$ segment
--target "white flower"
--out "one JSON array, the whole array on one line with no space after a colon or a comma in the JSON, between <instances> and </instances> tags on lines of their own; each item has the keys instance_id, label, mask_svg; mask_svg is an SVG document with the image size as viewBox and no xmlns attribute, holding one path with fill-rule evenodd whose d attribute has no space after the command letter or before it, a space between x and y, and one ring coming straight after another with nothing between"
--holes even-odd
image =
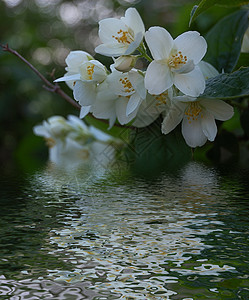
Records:
<instances>
[{"instance_id":1,"label":"white flower","mask_svg":"<svg viewBox=\"0 0 249 300\"><path fill-rule=\"evenodd\" d=\"M39 136L43 136L46 139L50 139L51 143L56 143L56 140L63 140L63 139L67 134L70 129L70 126L69 126L64 118L60 116L51 116L47 121L43 121L43 125L38 125L34 127L34 133Z\"/></svg>"},{"instance_id":2,"label":"white flower","mask_svg":"<svg viewBox=\"0 0 249 300\"><path fill-rule=\"evenodd\" d=\"M221 100L196 98L185 96L180 96L173 98L173 102L168 113L164 119L162 123L162 133L167 134L171 131L182 121L182 133L185 140L187 144L191 147L195 147L204 145L207 140L214 141L217 133L217 127L214 119L224 121L230 119L233 115L233 107Z\"/></svg>"},{"instance_id":3,"label":"white flower","mask_svg":"<svg viewBox=\"0 0 249 300\"><path fill-rule=\"evenodd\" d=\"M241 52L245 53L249 53L249 28L248 28L245 33L243 39L242 43Z\"/></svg>"},{"instance_id":4,"label":"white flower","mask_svg":"<svg viewBox=\"0 0 249 300\"><path fill-rule=\"evenodd\" d=\"M107 76L107 72L105 66L97 60L90 60L86 61L79 65L78 69L78 73L69 76L65 76L55 80L55 82L66 81L73 81L73 91L74 99L79 102L82 107L80 115L81 119L89 112L96 99L97 95L97 88L98 84L104 81Z\"/></svg>"},{"instance_id":5,"label":"white flower","mask_svg":"<svg viewBox=\"0 0 249 300\"><path fill-rule=\"evenodd\" d=\"M198 66L200 69L206 81L208 79L216 76L220 74L219 73L217 69L216 69L210 64L204 61L200 61L198 65Z\"/></svg>"},{"instance_id":6,"label":"white flower","mask_svg":"<svg viewBox=\"0 0 249 300\"><path fill-rule=\"evenodd\" d=\"M98 118L109 119L110 128L115 123L116 117L121 125L129 123L135 117L139 107L142 102L146 97L146 90L144 86L144 78L142 74L136 70L132 70L127 73L122 73L114 70L103 83L99 85L97 99L95 104L92 109L93 115Z\"/></svg>"},{"instance_id":7,"label":"white flower","mask_svg":"<svg viewBox=\"0 0 249 300\"><path fill-rule=\"evenodd\" d=\"M84 62L95 59L90 55L90 54L84 51L77 50L75 51L71 51L66 58L65 61L67 65L68 66L64 69L68 72L63 76L68 76L73 75L79 73L79 66ZM73 89L73 85L74 81L72 80L70 81L66 81L67 85L72 89Z\"/></svg>"},{"instance_id":8,"label":"white flower","mask_svg":"<svg viewBox=\"0 0 249 300\"><path fill-rule=\"evenodd\" d=\"M146 100L142 102L140 106L136 115L136 117L132 125L139 128L148 126L158 118L160 114L164 115L167 113L171 104L171 100L173 95L173 91L171 87L170 89L164 92L159 95L153 95L147 94Z\"/></svg>"},{"instance_id":9,"label":"white flower","mask_svg":"<svg viewBox=\"0 0 249 300\"><path fill-rule=\"evenodd\" d=\"M142 41L145 31L144 25L142 20L139 14L135 8L128 8L125 13L125 17L120 18L122 19L109 18L99 21L99 38L103 44L96 47L95 51L106 56L115 56L128 55L134 52L139 46Z\"/></svg>"},{"instance_id":10,"label":"white flower","mask_svg":"<svg viewBox=\"0 0 249 300\"><path fill-rule=\"evenodd\" d=\"M195 97L199 96L205 90L205 80L202 73L197 65L205 55L207 47L205 39L196 31L191 31L183 33L174 40L171 36L168 31L161 27L151 27L145 34L145 38L154 59L149 65L145 77L145 86L151 94L160 94L171 87L173 84L184 94Z\"/></svg>"},{"instance_id":11,"label":"white flower","mask_svg":"<svg viewBox=\"0 0 249 300\"><path fill-rule=\"evenodd\" d=\"M93 158L97 155L101 154L101 151L104 151L107 146L115 140L112 137L100 131L92 126L88 127L84 122L77 117L69 114L67 121L65 118L58 116L54 116L50 118L41 125L35 126L33 130L36 135L44 137L49 148L49 158L51 162L60 163L65 160L70 161Z\"/></svg>"}]
</instances>

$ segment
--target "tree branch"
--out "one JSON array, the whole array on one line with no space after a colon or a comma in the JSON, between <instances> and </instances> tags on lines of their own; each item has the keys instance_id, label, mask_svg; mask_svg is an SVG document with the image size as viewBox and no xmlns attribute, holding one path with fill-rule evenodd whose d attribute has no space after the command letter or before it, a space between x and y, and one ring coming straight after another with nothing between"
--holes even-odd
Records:
<instances>
[{"instance_id":1,"label":"tree branch","mask_svg":"<svg viewBox=\"0 0 249 300\"><path fill-rule=\"evenodd\" d=\"M42 75L35 67L20 54L15 50L14 50L7 45L9 44L0 44L0 46L3 50L4 51L8 52L16 56L21 60L45 83L45 85L43 85L43 88L50 92L55 93L59 95L69 103L79 110L81 109L81 106L72 98L65 93L60 87L57 83L53 84ZM134 129L134 127L132 126L128 126L117 124L115 124L115 126L123 128L127 128ZM108 120L100 120L91 115L94 118L104 123L108 124Z\"/></svg>"}]
</instances>

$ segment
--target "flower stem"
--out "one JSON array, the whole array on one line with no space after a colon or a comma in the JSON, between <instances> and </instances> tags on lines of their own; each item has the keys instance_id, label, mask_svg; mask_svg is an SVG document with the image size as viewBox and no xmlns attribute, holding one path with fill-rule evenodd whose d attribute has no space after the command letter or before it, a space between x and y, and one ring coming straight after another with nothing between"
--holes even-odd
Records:
<instances>
[{"instance_id":1,"label":"flower stem","mask_svg":"<svg viewBox=\"0 0 249 300\"><path fill-rule=\"evenodd\" d=\"M146 49L143 43L141 43L141 44L138 49L138 50L141 54L141 57L143 57L149 61L149 62L153 62L152 61L151 57L147 54Z\"/></svg>"},{"instance_id":2,"label":"flower stem","mask_svg":"<svg viewBox=\"0 0 249 300\"><path fill-rule=\"evenodd\" d=\"M43 88L50 92L55 93L59 95L72 105L79 110L81 109L81 106L72 98L65 93L60 87L57 83L53 84L42 75L33 65L20 54L15 50L14 50L7 45L9 44L0 44L0 46L3 50L4 51L8 52L16 56L21 60L45 83L45 85L43 85ZM132 126L125 125L115 124L116 128L117 127L133 129L135 128ZM108 124L108 120L103 120L97 119L98 120L104 123ZM96 119L95 117L91 114L92 118Z\"/></svg>"}]
</instances>

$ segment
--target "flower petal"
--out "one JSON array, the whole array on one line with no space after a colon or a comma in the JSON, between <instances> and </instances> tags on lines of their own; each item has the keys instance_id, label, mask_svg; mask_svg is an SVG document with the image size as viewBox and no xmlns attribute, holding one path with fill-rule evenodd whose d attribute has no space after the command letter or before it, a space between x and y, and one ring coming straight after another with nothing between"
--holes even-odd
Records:
<instances>
[{"instance_id":1,"label":"flower petal","mask_svg":"<svg viewBox=\"0 0 249 300\"><path fill-rule=\"evenodd\" d=\"M152 94L156 94L156 95L160 94L171 87L173 84L173 82L171 77L171 73L169 69L167 64L160 63L156 61L154 61L149 64L145 76L145 87L151 95Z\"/></svg>"},{"instance_id":2,"label":"flower petal","mask_svg":"<svg viewBox=\"0 0 249 300\"><path fill-rule=\"evenodd\" d=\"M142 99L144 99L146 98L147 90L145 89L144 82L144 76L139 73L136 71L130 71L129 74L129 78L132 85L135 89L138 94L139 94Z\"/></svg>"},{"instance_id":3,"label":"flower petal","mask_svg":"<svg viewBox=\"0 0 249 300\"><path fill-rule=\"evenodd\" d=\"M130 43L127 49L124 54L124 55L128 55L133 53L139 46L142 41L143 37L143 34L140 32L136 34L133 42Z\"/></svg>"},{"instance_id":4,"label":"flower petal","mask_svg":"<svg viewBox=\"0 0 249 300\"><path fill-rule=\"evenodd\" d=\"M75 100L76 100L83 106L87 106L91 105L95 102L96 98L96 86L95 84L91 82L87 82L77 81L74 87L73 93Z\"/></svg>"},{"instance_id":5,"label":"flower petal","mask_svg":"<svg viewBox=\"0 0 249 300\"><path fill-rule=\"evenodd\" d=\"M169 56L173 46L173 39L167 30L161 27L160 27L154 26L156 27L151 27L145 34L145 39L148 46L154 59L157 60L167 59Z\"/></svg>"},{"instance_id":6,"label":"flower petal","mask_svg":"<svg viewBox=\"0 0 249 300\"><path fill-rule=\"evenodd\" d=\"M48 130L42 125L38 125L34 127L33 130L34 134L38 136L42 136L43 137L48 138L52 135L50 134L49 134Z\"/></svg>"},{"instance_id":7,"label":"flower petal","mask_svg":"<svg viewBox=\"0 0 249 300\"><path fill-rule=\"evenodd\" d=\"M217 76L219 73L212 65L204 61L200 61L198 64L198 66L203 74L203 75L206 81L209 77L210 78Z\"/></svg>"},{"instance_id":8,"label":"flower petal","mask_svg":"<svg viewBox=\"0 0 249 300\"><path fill-rule=\"evenodd\" d=\"M123 55L126 53L127 49L127 45L123 44L112 44L108 43L110 44L102 44L98 46L95 48L95 52L109 57L115 56L114 57Z\"/></svg>"},{"instance_id":9,"label":"flower petal","mask_svg":"<svg viewBox=\"0 0 249 300\"><path fill-rule=\"evenodd\" d=\"M126 112L126 116L129 116L134 110L138 108L142 101L142 100L138 93L134 93L130 98L127 105Z\"/></svg>"},{"instance_id":10,"label":"flower petal","mask_svg":"<svg viewBox=\"0 0 249 300\"><path fill-rule=\"evenodd\" d=\"M233 107L225 102L221 100L215 99L201 99L200 102L200 104L204 106L207 110L209 112L213 115L215 119L223 121L225 121L229 119L233 116L234 112Z\"/></svg>"},{"instance_id":11,"label":"flower petal","mask_svg":"<svg viewBox=\"0 0 249 300\"><path fill-rule=\"evenodd\" d=\"M217 133L217 127L213 115L206 111L205 111L202 118L201 117L201 122L202 130L204 134L207 138L208 140L213 141L214 141L215 138Z\"/></svg>"},{"instance_id":12,"label":"flower petal","mask_svg":"<svg viewBox=\"0 0 249 300\"><path fill-rule=\"evenodd\" d=\"M174 44L179 52L180 50L184 56L186 55L188 59L192 59L193 60L195 64L199 63L202 58L203 58L205 54L207 49L207 45L206 41L198 32L194 31L189 31L180 35L174 40Z\"/></svg>"},{"instance_id":13,"label":"flower petal","mask_svg":"<svg viewBox=\"0 0 249 300\"><path fill-rule=\"evenodd\" d=\"M156 105L157 103L155 100L154 96L147 94L147 98L143 101L139 107L136 117L133 123L133 126L140 128L140 127L144 127L149 125L158 118L158 116L163 112L161 111L165 111L165 105Z\"/></svg>"},{"instance_id":14,"label":"flower petal","mask_svg":"<svg viewBox=\"0 0 249 300\"><path fill-rule=\"evenodd\" d=\"M163 134L167 134L173 130L181 121L183 118L184 112L186 105L180 102L176 104L178 105L173 104L170 108L168 113L166 115L162 123L162 127L161 130Z\"/></svg>"},{"instance_id":15,"label":"flower petal","mask_svg":"<svg viewBox=\"0 0 249 300\"><path fill-rule=\"evenodd\" d=\"M78 71L78 66L85 61L87 61L93 59L94 59L90 54L84 51L76 50L77 51L72 51L70 52L65 60L66 64L67 64L66 71L74 72L77 73Z\"/></svg>"},{"instance_id":16,"label":"flower petal","mask_svg":"<svg viewBox=\"0 0 249 300\"><path fill-rule=\"evenodd\" d=\"M83 119L90 111L91 105L89 106L82 106L80 112L80 118Z\"/></svg>"},{"instance_id":17,"label":"flower petal","mask_svg":"<svg viewBox=\"0 0 249 300\"><path fill-rule=\"evenodd\" d=\"M80 74L75 74L71 75L67 75L63 77L57 78L59 79L54 80L54 82L70 81L74 81L82 79L81 78Z\"/></svg>"},{"instance_id":18,"label":"flower petal","mask_svg":"<svg viewBox=\"0 0 249 300\"><path fill-rule=\"evenodd\" d=\"M173 73L174 76L173 81L176 87L183 93L189 96L196 97L197 97L202 93L204 92L205 88L205 81L204 77L202 73L198 67L197 66L194 70L188 73L184 74Z\"/></svg>"},{"instance_id":19,"label":"flower petal","mask_svg":"<svg viewBox=\"0 0 249 300\"><path fill-rule=\"evenodd\" d=\"M112 18L108 18L101 20L99 23L99 37L102 42L102 43L106 44L111 43L118 43L118 42L114 37L118 35L118 31L120 30L125 31L127 30L127 26L124 23L124 22L118 19Z\"/></svg>"},{"instance_id":20,"label":"flower petal","mask_svg":"<svg viewBox=\"0 0 249 300\"><path fill-rule=\"evenodd\" d=\"M126 98L124 97L120 97L116 102L116 112L117 118L120 124L123 125L129 123L136 115L137 109L127 116L126 112L127 108L127 104L128 102Z\"/></svg>"},{"instance_id":21,"label":"flower petal","mask_svg":"<svg viewBox=\"0 0 249 300\"><path fill-rule=\"evenodd\" d=\"M203 132L202 129L201 122L201 118L197 118L197 120L191 121L187 121L189 120L185 117L183 118L182 127L182 133L185 140L187 144L191 147L195 148L195 147L204 145L207 140L207 138Z\"/></svg>"},{"instance_id":22,"label":"flower petal","mask_svg":"<svg viewBox=\"0 0 249 300\"><path fill-rule=\"evenodd\" d=\"M128 8L125 13L125 17L122 17L121 20L122 21L129 27L134 31L134 34L141 32L143 35L145 31L145 28L141 17L138 12L135 8Z\"/></svg>"}]
</instances>

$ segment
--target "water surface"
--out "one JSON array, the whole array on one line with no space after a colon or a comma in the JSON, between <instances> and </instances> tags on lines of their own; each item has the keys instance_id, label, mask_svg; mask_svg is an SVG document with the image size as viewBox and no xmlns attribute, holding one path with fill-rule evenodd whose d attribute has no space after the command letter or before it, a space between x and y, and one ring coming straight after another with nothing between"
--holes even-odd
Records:
<instances>
[{"instance_id":1,"label":"water surface","mask_svg":"<svg viewBox=\"0 0 249 300\"><path fill-rule=\"evenodd\" d=\"M11 172L1 177L0 219L0 299L167 299L249 299L248 240L248 216L249 212L248 173L236 171L228 173L224 170L206 166L192 161L177 172L165 172L154 178L148 178L133 173L125 168L108 169L98 166L86 165L69 167L46 164L43 169L30 173Z\"/></svg>"}]
</instances>

